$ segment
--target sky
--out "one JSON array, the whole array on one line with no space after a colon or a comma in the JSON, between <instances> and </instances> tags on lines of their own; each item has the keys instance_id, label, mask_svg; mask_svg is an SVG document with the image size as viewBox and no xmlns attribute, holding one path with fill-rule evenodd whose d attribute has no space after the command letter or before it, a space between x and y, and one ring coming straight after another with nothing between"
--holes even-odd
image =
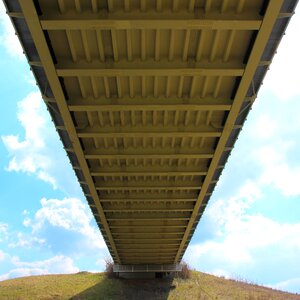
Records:
<instances>
[{"instance_id":1,"label":"sky","mask_svg":"<svg viewBox=\"0 0 300 300\"><path fill-rule=\"evenodd\" d=\"M299 37L300 19L300 8L289 26L242 131L184 257L192 268L228 278L239 279L287 291L300 293L300 105L300 78L298 72L300 68L300 41ZM105 260L109 254L53 125L9 20L0 0L0 183L0 281L16 277L43 274L72 273L80 271L100 272L104 269Z\"/></svg>"}]
</instances>

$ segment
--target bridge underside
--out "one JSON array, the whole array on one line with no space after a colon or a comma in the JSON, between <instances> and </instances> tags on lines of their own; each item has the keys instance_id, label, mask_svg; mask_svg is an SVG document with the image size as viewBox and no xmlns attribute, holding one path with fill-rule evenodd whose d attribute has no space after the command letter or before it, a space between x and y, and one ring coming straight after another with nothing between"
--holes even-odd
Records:
<instances>
[{"instance_id":1,"label":"bridge underside","mask_svg":"<svg viewBox=\"0 0 300 300\"><path fill-rule=\"evenodd\" d=\"M292 0L263 1L259 0L153 0L112 0L103 1L91 0L38 0L4 0L42 94L84 193L114 260L118 264L132 265L143 264L175 264L180 262L217 182L253 102L279 42L297 2Z\"/></svg>"}]
</instances>

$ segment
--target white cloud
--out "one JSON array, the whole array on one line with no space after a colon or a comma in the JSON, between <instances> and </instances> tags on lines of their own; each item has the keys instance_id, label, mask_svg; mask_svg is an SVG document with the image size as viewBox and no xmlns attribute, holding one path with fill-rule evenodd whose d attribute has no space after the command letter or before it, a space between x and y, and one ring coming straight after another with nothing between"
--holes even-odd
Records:
<instances>
[{"instance_id":1,"label":"white cloud","mask_svg":"<svg viewBox=\"0 0 300 300\"><path fill-rule=\"evenodd\" d=\"M15 232L9 232L6 224L1 223L0 228L8 237L5 245L11 254L8 254L0 250L0 280L3 280L16 277L46 274L65 273L71 273L78 272L79 268L75 265L77 261L84 262L98 272L103 270L103 258L108 255L106 246L99 230L92 222L93 216L88 207L77 198L66 198L62 200L42 198L41 201L41 207L35 212L30 213L26 210L22 212L24 218L23 225L27 228L25 233L21 231ZM45 260L33 260L38 253L52 253L53 257ZM22 259L23 253L28 255L29 251L37 254L32 254L30 261Z\"/></svg>"},{"instance_id":2,"label":"white cloud","mask_svg":"<svg viewBox=\"0 0 300 300\"><path fill-rule=\"evenodd\" d=\"M220 199L214 202L207 208L206 213L207 217L214 221L213 222L218 224L217 227L221 229L218 232L219 237L224 235L224 231L228 232L233 230L240 224L243 219L245 212L250 206L253 202L261 198L261 191L255 183L251 181L247 181L238 191L236 196L232 197L228 200Z\"/></svg>"},{"instance_id":3,"label":"white cloud","mask_svg":"<svg viewBox=\"0 0 300 300\"><path fill-rule=\"evenodd\" d=\"M75 273L79 271L79 268L74 265L74 261L69 257L61 255L58 255L46 260L29 262L25 262L21 261L18 257L10 257L11 262L15 267L8 272L0 275L0 281L12 278L19 277L36 275L55 274L62 274Z\"/></svg>"},{"instance_id":4,"label":"white cloud","mask_svg":"<svg viewBox=\"0 0 300 300\"><path fill-rule=\"evenodd\" d=\"M27 97L18 103L18 111L19 109L18 117L19 121L26 130L25 139L22 143L18 143L21 147L24 146L25 148L30 142L32 146L36 148L41 148L45 146L44 138L41 133L41 129L46 127L46 122L45 115L42 111L42 107L43 103L39 92L31 92Z\"/></svg>"},{"instance_id":5,"label":"white cloud","mask_svg":"<svg viewBox=\"0 0 300 300\"><path fill-rule=\"evenodd\" d=\"M8 247L13 248L25 248L30 249L35 246L40 246L45 244L45 239L39 238L32 235L25 234L21 232L16 233L16 237L17 241L11 242L8 245Z\"/></svg>"},{"instance_id":6,"label":"white cloud","mask_svg":"<svg viewBox=\"0 0 300 300\"><path fill-rule=\"evenodd\" d=\"M0 251L0 262L4 260L5 259L6 255L1 249Z\"/></svg>"},{"instance_id":7,"label":"white cloud","mask_svg":"<svg viewBox=\"0 0 300 300\"><path fill-rule=\"evenodd\" d=\"M254 151L256 157L262 168L262 172L259 177L259 184L262 186L267 185L271 185L282 192L283 195L287 197L300 195L300 187L299 183L300 173L300 165L296 162L292 166L287 160L289 147L290 149L293 145L293 143L284 142L280 143L275 142L267 146L263 146Z\"/></svg>"},{"instance_id":8,"label":"white cloud","mask_svg":"<svg viewBox=\"0 0 300 300\"><path fill-rule=\"evenodd\" d=\"M27 229L26 231L8 232L8 225L4 223L0 223L0 240L4 241L11 251L14 249L37 249L50 251L55 254L74 254L79 256L94 255L105 255L107 247L99 230L95 225L93 216L87 205L77 198L51 199L42 198L40 202L42 206L31 216L27 210L22 212L23 218L23 224Z\"/></svg>"},{"instance_id":9,"label":"white cloud","mask_svg":"<svg viewBox=\"0 0 300 300\"><path fill-rule=\"evenodd\" d=\"M7 239L8 235L8 224L0 222L0 242L2 242Z\"/></svg>"},{"instance_id":10,"label":"white cloud","mask_svg":"<svg viewBox=\"0 0 300 300\"><path fill-rule=\"evenodd\" d=\"M300 277L296 277L298 278L292 278L269 286L275 289L277 289L290 292L299 293L300 279Z\"/></svg>"},{"instance_id":11,"label":"white cloud","mask_svg":"<svg viewBox=\"0 0 300 300\"><path fill-rule=\"evenodd\" d=\"M300 127L300 120L298 112L300 108L298 99L300 94L298 75L296 70L300 67L300 58L298 54L300 50L300 45L298 37L298 29L300 25L300 6L297 7L296 14L292 19L287 30L287 34L283 38L282 43L269 71L264 84L259 95L259 101L254 106L245 125L241 138L243 142L242 146L246 149L241 156L248 160L246 165L243 160L238 162L242 165L241 169L249 173L249 166L251 165L252 170L257 170L255 179L257 183L261 188L265 187L274 188L286 197L294 197L300 195L300 186L298 183L300 176L300 169L299 158L300 144L298 139ZM289 101L288 105L285 101Z\"/></svg>"},{"instance_id":12,"label":"white cloud","mask_svg":"<svg viewBox=\"0 0 300 300\"><path fill-rule=\"evenodd\" d=\"M275 119L271 117L268 113L262 113L257 117L256 121L249 129L251 136L255 139L259 138L264 140L272 138L278 131L279 130L278 125Z\"/></svg>"},{"instance_id":13,"label":"white cloud","mask_svg":"<svg viewBox=\"0 0 300 300\"><path fill-rule=\"evenodd\" d=\"M35 174L40 179L52 185L55 190L57 187L57 183L55 178L49 174L49 170L52 168L53 162L51 157L49 157L49 150L45 145L45 136L51 137L51 133L49 130L49 118L46 114L39 92L33 92L18 103L18 119L25 130L25 136L23 140L18 136L14 135L2 136L3 142L10 154L11 158L8 165L7 170L10 171L22 172L30 174Z\"/></svg>"},{"instance_id":14,"label":"white cloud","mask_svg":"<svg viewBox=\"0 0 300 300\"><path fill-rule=\"evenodd\" d=\"M24 77L25 81L30 85L35 88L37 85L35 78L32 72L25 74Z\"/></svg>"},{"instance_id":15,"label":"white cloud","mask_svg":"<svg viewBox=\"0 0 300 300\"><path fill-rule=\"evenodd\" d=\"M220 277L225 277L227 279L231 278L229 273L225 270L223 269L216 269L211 272L210 273L210 274Z\"/></svg>"},{"instance_id":16,"label":"white cloud","mask_svg":"<svg viewBox=\"0 0 300 300\"><path fill-rule=\"evenodd\" d=\"M81 190L72 168L70 164L61 142L44 104L42 100L39 92L31 92L22 100L18 104L18 110L17 117L25 132L24 137L14 134L1 136L3 142L9 154L9 161L6 170L12 172L21 172L29 175L33 175L37 178L51 185L55 189L59 189L68 195L81 194Z\"/></svg>"},{"instance_id":17,"label":"white cloud","mask_svg":"<svg viewBox=\"0 0 300 300\"><path fill-rule=\"evenodd\" d=\"M275 56L273 61L269 72L264 83L264 87L268 90L275 94L280 100L287 101L291 98L300 95L299 84L299 79L298 72L300 65L300 59L299 55L300 51L299 35L300 21L300 9L299 4L295 15L292 19L288 27L286 35L283 37L281 45L279 47L278 52Z\"/></svg>"},{"instance_id":18,"label":"white cloud","mask_svg":"<svg viewBox=\"0 0 300 300\"><path fill-rule=\"evenodd\" d=\"M20 261L19 257L14 257L12 260L15 266L20 267L41 268L45 268L49 271L47 272L56 273L67 273L78 272L79 270L78 268L74 266L74 264L73 260L69 257L67 257L62 255L58 255L49 259L40 261L26 262Z\"/></svg>"},{"instance_id":19,"label":"white cloud","mask_svg":"<svg viewBox=\"0 0 300 300\"><path fill-rule=\"evenodd\" d=\"M80 249L83 251L87 251L87 249L100 251L99 250L107 248L98 229L91 224L93 217L88 207L80 200L76 198L66 198L62 200L54 199L50 199L42 198L41 203L42 207L36 212L34 217L30 220L27 219L26 223L33 228L33 234L40 235L45 239L48 244L52 242L52 247L62 245L67 246L63 243L68 242L74 250L79 251ZM55 236L58 232L61 234L66 234L70 241L59 241L60 238Z\"/></svg>"},{"instance_id":20,"label":"white cloud","mask_svg":"<svg viewBox=\"0 0 300 300\"><path fill-rule=\"evenodd\" d=\"M42 180L52 185L54 189L57 189L57 184L56 179L44 171L40 170L37 174L37 177Z\"/></svg>"},{"instance_id":21,"label":"white cloud","mask_svg":"<svg viewBox=\"0 0 300 300\"><path fill-rule=\"evenodd\" d=\"M208 241L203 243L191 245L187 250L186 258L192 265L196 265L198 260L204 255L209 253L210 256L216 259L222 258L234 264L247 263L251 263L252 258L248 248L252 245L252 241L245 237L247 233L244 231L248 230L248 222L245 218L245 213L251 203L261 197L260 191L253 182L248 181L239 191L237 196L231 198L227 201L223 199L220 199L211 204L206 211L206 215L209 220L214 223L218 231L217 234L221 239L221 241Z\"/></svg>"},{"instance_id":22,"label":"white cloud","mask_svg":"<svg viewBox=\"0 0 300 300\"><path fill-rule=\"evenodd\" d=\"M226 261L225 267L229 262L233 268L244 263L250 264L253 260L253 259L246 246L236 240L236 237L230 237L221 242L210 241L202 243L196 244L191 244L187 250L184 258L191 266L196 268L200 265L202 261L207 260L207 256L209 256L209 259L218 262L222 268ZM213 271L206 270L206 271L213 272Z\"/></svg>"},{"instance_id":23,"label":"white cloud","mask_svg":"<svg viewBox=\"0 0 300 300\"><path fill-rule=\"evenodd\" d=\"M22 215L25 216L29 215L30 214L28 210L24 209L26 210L23 210Z\"/></svg>"},{"instance_id":24,"label":"white cloud","mask_svg":"<svg viewBox=\"0 0 300 300\"><path fill-rule=\"evenodd\" d=\"M2 44L5 48L8 54L9 54L20 59L24 59L25 57L23 53L23 50L17 37L15 33L14 29L10 20L6 13L6 10L2 1L0 3L0 22L2 29L2 31L0 37L0 44Z\"/></svg>"},{"instance_id":25,"label":"white cloud","mask_svg":"<svg viewBox=\"0 0 300 300\"><path fill-rule=\"evenodd\" d=\"M262 196L261 192L254 182L247 182L240 190L237 196L232 197L227 200L219 199L214 202L207 208L206 217L215 227L218 232L217 238L199 243L189 245L184 259L193 267L208 266L206 272L214 272L215 268L226 270L228 276L237 272L243 267L249 269L256 265L262 257L257 255L257 253L270 250L274 253L274 257L283 251L284 255L293 255L300 252L300 223L291 224L279 222L258 214L250 213L251 204L257 201L261 201Z\"/></svg>"},{"instance_id":26,"label":"white cloud","mask_svg":"<svg viewBox=\"0 0 300 300\"><path fill-rule=\"evenodd\" d=\"M31 219L30 218L26 218L23 220L23 224L25 227L29 227L31 223Z\"/></svg>"},{"instance_id":27,"label":"white cloud","mask_svg":"<svg viewBox=\"0 0 300 300\"><path fill-rule=\"evenodd\" d=\"M14 278L28 276L39 275L48 274L45 269L31 268L15 268L4 274L0 274L0 281L6 280Z\"/></svg>"},{"instance_id":28,"label":"white cloud","mask_svg":"<svg viewBox=\"0 0 300 300\"><path fill-rule=\"evenodd\" d=\"M243 151L241 155L242 160L237 160L242 170L249 172L250 169L255 170L255 178L253 177L257 184L261 187L269 187L274 188L286 197L291 197L300 195L300 186L298 183L300 176L300 163L299 159L300 143L298 138L300 129L300 120L298 112L300 108L298 99L290 100L288 104L279 100L268 93L264 90L261 96L261 100L251 113L248 121L245 126L245 130L241 136ZM246 165L245 160L248 160Z\"/></svg>"},{"instance_id":29,"label":"white cloud","mask_svg":"<svg viewBox=\"0 0 300 300\"><path fill-rule=\"evenodd\" d=\"M105 270L107 263L109 263L113 261L112 257L111 256L108 252L107 250L105 253L103 253L102 257L96 261L95 265L98 266L98 271L96 270L90 271L93 272L103 272Z\"/></svg>"}]
</instances>

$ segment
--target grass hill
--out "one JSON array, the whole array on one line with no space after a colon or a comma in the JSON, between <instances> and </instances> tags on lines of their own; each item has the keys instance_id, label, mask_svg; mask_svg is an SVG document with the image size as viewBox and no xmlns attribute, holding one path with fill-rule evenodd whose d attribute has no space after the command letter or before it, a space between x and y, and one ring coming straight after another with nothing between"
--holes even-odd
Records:
<instances>
[{"instance_id":1,"label":"grass hill","mask_svg":"<svg viewBox=\"0 0 300 300\"><path fill-rule=\"evenodd\" d=\"M273 299L292 300L296 299L300 300L300 295L286 293L255 285L233 280L228 280L203 273L197 272L193 272L190 279L182 279L178 278L170 279L156 279L150 280L134 279L111 279L106 277L104 273L96 273L80 272L80 273L68 275L51 275L24 277L0 282L0 300L9 299L9 300L22 299L41 299L45 300L56 299L71 299L75 300L86 299L151 299L201 299L205 300L216 299L241 300L239 299L256 300L269 300Z\"/></svg>"}]
</instances>

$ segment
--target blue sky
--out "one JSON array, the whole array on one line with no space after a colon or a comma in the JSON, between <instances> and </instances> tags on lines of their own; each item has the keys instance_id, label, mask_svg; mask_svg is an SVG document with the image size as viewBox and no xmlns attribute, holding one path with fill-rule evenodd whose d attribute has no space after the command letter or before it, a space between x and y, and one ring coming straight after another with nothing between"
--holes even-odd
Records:
<instances>
[{"instance_id":1,"label":"blue sky","mask_svg":"<svg viewBox=\"0 0 300 300\"><path fill-rule=\"evenodd\" d=\"M210 273L232 278L239 278L285 290L300 293L300 116L300 81L297 71L300 67L300 45L299 41L300 13L295 15L285 36L255 103L202 219L184 258L194 268ZM0 178L1 182L0 197L0 280L29 275L57 273L72 273L80 270L103 271L104 258L108 256L108 252L84 198L35 83L4 10L1 4L0 9L0 100Z\"/></svg>"}]
</instances>

